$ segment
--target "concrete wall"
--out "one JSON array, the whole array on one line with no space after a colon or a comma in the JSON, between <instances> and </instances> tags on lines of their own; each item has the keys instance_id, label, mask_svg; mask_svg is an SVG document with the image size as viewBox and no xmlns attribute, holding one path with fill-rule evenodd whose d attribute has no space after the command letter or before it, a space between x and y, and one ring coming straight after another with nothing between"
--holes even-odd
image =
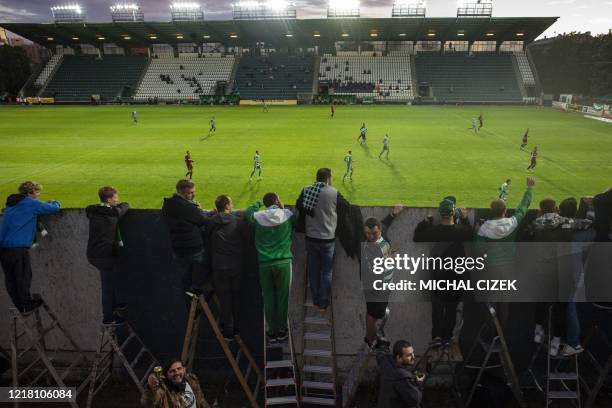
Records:
<instances>
[{"instance_id":1,"label":"concrete wall","mask_svg":"<svg viewBox=\"0 0 612 408\"><path fill-rule=\"evenodd\" d=\"M131 210L122 222L122 233L125 245L121 261L130 305L129 319L146 344L160 360L180 354L186 325L187 313L176 266L173 262L168 236L158 210ZM83 349L93 351L97 345L101 316L100 280L96 269L89 265L85 255L89 227L83 209L73 209L43 220L50 234L41 240L39 248L31 250L33 269L32 293L40 293ZM333 301L339 374L345 374L362 343L365 331L365 303L362 292L357 260L348 258L339 244L333 279ZM424 350L430 338L431 324L431 303L405 298L391 304L391 315L386 327L387 336L393 340L404 338L413 342L418 353ZM263 356L263 323L262 302L254 253L248 253L249 263L244 274L242 335L256 356ZM294 338L299 339L305 289L305 265L304 238L302 234L294 234L294 272L290 309ZM412 241L412 235L417 223L434 210L411 208L401 213L387 233L397 252L412 252L418 249ZM226 365L223 354L206 323L200 334L198 353L199 364ZM12 306L6 290L2 287L0 294L0 346L8 349L10 337L8 308ZM374 216L381 218L388 214L389 208L373 207L362 207L363 217ZM69 350L71 345L51 341L49 345ZM473 332L478 326L467 322L464 332ZM530 324L524 324L528 333L532 329ZM472 317L482 311L469 312ZM298 340L297 351L302 350Z\"/></svg>"}]
</instances>

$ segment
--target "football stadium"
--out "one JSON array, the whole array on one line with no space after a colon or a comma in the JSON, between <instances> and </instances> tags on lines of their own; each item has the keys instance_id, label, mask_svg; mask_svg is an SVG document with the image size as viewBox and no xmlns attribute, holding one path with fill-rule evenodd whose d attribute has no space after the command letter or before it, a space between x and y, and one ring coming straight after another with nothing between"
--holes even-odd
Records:
<instances>
[{"instance_id":1,"label":"football stadium","mask_svg":"<svg viewBox=\"0 0 612 408\"><path fill-rule=\"evenodd\" d=\"M399 408L478 407L612 407L612 34L549 34L562 20L551 1L546 17L499 17L491 0L448 2L453 16L433 17L426 1L395 0L382 17L369 17L357 0L329 0L318 12L326 17L303 18L305 3L257 0L223 5L223 13L196 2L164 4L165 19L147 19L144 12L163 7L132 3L107 4L105 21L90 21L87 4L53 4L44 23L25 0L20 18L0 1L0 263L5 283L0 293L0 406L134 407L306 407L317 406Z\"/></svg>"}]
</instances>

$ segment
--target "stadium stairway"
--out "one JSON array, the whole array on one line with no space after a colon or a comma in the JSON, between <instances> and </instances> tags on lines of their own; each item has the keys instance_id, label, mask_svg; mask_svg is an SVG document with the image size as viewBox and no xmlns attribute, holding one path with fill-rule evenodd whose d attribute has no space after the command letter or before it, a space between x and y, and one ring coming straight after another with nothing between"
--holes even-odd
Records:
<instances>
[{"instance_id":1,"label":"stadium stairway","mask_svg":"<svg viewBox=\"0 0 612 408\"><path fill-rule=\"evenodd\" d=\"M415 58L419 86L429 84L435 101L488 102L522 102L522 97L514 70L511 54L476 54L470 55L466 53L440 54L434 53L420 53Z\"/></svg>"},{"instance_id":2,"label":"stadium stairway","mask_svg":"<svg viewBox=\"0 0 612 408\"><path fill-rule=\"evenodd\" d=\"M141 56L106 56L99 58L92 56L74 56L66 55L56 72L50 80L43 92L43 96L50 97L55 97L56 101L65 102L78 102L89 101L92 95L98 95L105 100L111 100L121 95L127 89L133 90L147 62L146 58Z\"/></svg>"},{"instance_id":3,"label":"stadium stairway","mask_svg":"<svg viewBox=\"0 0 612 408\"><path fill-rule=\"evenodd\" d=\"M285 54L275 53L268 56L242 56L239 63L234 84L234 92L240 95L241 99L261 99L274 100L297 99L300 94L312 93L312 85L314 73L314 56L294 56Z\"/></svg>"}]
</instances>

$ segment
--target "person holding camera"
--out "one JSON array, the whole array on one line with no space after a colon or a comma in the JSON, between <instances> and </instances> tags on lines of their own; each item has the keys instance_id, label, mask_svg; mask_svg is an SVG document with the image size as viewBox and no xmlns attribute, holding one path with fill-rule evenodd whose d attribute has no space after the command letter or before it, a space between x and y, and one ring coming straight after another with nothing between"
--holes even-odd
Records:
<instances>
[{"instance_id":1,"label":"person holding camera","mask_svg":"<svg viewBox=\"0 0 612 408\"><path fill-rule=\"evenodd\" d=\"M160 377L154 374L149 375L147 382L147 387L141 398L141 406L148 408L209 408L210 406L206 400L196 376L190 373L186 373L185 367L180 359L174 358L164 368Z\"/></svg>"},{"instance_id":2,"label":"person holding camera","mask_svg":"<svg viewBox=\"0 0 612 408\"><path fill-rule=\"evenodd\" d=\"M412 239L416 242L422 242L435 243L431 249L430 255L439 257L443 259L465 257L466 253L464 244L472 239L471 228L465 208L456 208L456 198L452 196L447 196L440 202L438 210L440 217L440 224L433 225L433 216L429 216L417 225ZM459 290L450 290L446 291L434 291L432 299L432 346L450 346L456 321L456 310L463 292ZM433 270L434 279L455 280L462 279L462 276L453 271Z\"/></svg>"},{"instance_id":3,"label":"person holding camera","mask_svg":"<svg viewBox=\"0 0 612 408\"><path fill-rule=\"evenodd\" d=\"M380 372L380 384L378 397L377 408L415 408L420 406L422 398L422 389L425 376L413 369L415 361L415 356L414 349L411 343L405 340L399 340L394 344L392 354L389 350L389 342L380 342L376 352L376 359Z\"/></svg>"},{"instance_id":4,"label":"person holding camera","mask_svg":"<svg viewBox=\"0 0 612 408\"><path fill-rule=\"evenodd\" d=\"M129 204L125 202L120 203L117 189L110 186L104 186L97 191L101 203L88 206L86 210L86 215L89 220L89 237L87 247L87 256L89 263L95 267L100 272L102 297L103 324L119 323L123 320L126 307L126 303L120 300L122 293L120 286L121 279L118 266L118 257L120 249L123 245L119 229L119 219L125 215L129 208Z\"/></svg>"},{"instance_id":5,"label":"person holding camera","mask_svg":"<svg viewBox=\"0 0 612 408\"><path fill-rule=\"evenodd\" d=\"M57 213L60 209L60 203L56 201L40 202L39 198L42 188L41 184L31 181L25 181L19 186L17 194L12 194L8 196L3 214L2 224L0 228L0 261L5 277L5 285L15 307L23 314L28 314L42 303L42 299L32 299L30 291L32 279L32 271L29 252L34 240L38 221L38 216Z\"/></svg>"}]
</instances>

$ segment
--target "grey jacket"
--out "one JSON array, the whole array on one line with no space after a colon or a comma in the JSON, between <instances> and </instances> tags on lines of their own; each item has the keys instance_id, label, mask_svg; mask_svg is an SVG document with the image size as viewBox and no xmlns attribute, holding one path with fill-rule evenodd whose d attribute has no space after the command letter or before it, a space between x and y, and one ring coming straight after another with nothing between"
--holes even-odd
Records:
<instances>
[{"instance_id":1,"label":"grey jacket","mask_svg":"<svg viewBox=\"0 0 612 408\"><path fill-rule=\"evenodd\" d=\"M338 191L332 186L327 185L320 190L318 201L312 216L306 216L306 221L305 228L306 237L323 240L330 240L335 238L335 233L337 225L337 213Z\"/></svg>"}]
</instances>

